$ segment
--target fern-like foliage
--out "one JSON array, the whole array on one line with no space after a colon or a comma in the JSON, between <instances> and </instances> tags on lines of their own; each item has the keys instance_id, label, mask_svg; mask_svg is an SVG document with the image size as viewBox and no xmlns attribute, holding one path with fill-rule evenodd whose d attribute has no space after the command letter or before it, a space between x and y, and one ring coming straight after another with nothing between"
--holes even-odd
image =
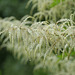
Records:
<instances>
[{"instance_id":1,"label":"fern-like foliage","mask_svg":"<svg viewBox=\"0 0 75 75\"><path fill-rule=\"evenodd\" d=\"M74 52L75 52L75 23L74 18L75 14L73 15L71 15L70 19L62 19L58 21L57 21L56 25L54 22L54 24L50 24L46 22L42 21L44 22L36 22L35 19L33 23L29 21L27 21L28 19L27 17L25 20L19 21L15 19L15 21L13 17L2 19L0 19L0 32L1 30L0 34L1 36L0 38L4 37L6 34L7 38L4 41L2 46L7 46L8 50L12 51L14 54L14 55L18 57L19 60L21 57L21 61L23 62L30 61L34 63L36 65L35 70L35 71L41 69L39 68L43 69L47 69L45 71L47 70L49 74L51 73L53 75L61 75L59 74L66 75L64 74L70 75L70 74L74 75L75 73L74 69L75 64L73 63L75 63L74 59L71 63L71 61L73 57L69 58L71 53ZM60 56L65 59L64 60L60 60L59 57ZM27 23L31 23L31 26L26 26L26 24L29 24ZM69 60L66 59L71 59ZM66 57L65 55L66 53ZM70 66L70 70L69 68Z\"/></svg>"}]
</instances>

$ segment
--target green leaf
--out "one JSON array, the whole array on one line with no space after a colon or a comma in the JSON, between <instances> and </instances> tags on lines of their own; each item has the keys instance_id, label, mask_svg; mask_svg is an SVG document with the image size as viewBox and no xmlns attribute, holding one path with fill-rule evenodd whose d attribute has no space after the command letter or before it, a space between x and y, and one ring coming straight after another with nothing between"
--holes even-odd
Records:
<instances>
[{"instance_id":1,"label":"green leaf","mask_svg":"<svg viewBox=\"0 0 75 75\"><path fill-rule=\"evenodd\" d=\"M54 7L55 6L61 2L61 0L56 0L54 0L52 4L50 4L50 8ZM64 0L62 0L62 1L66 1Z\"/></svg>"}]
</instances>

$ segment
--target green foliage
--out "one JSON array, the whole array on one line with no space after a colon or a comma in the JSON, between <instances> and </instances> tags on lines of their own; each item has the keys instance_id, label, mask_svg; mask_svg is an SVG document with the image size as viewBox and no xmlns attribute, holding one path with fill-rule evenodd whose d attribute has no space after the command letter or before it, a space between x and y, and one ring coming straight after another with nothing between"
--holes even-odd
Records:
<instances>
[{"instance_id":1,"label":"green foliage","mask_svg":"<svg viewBox=\"0 0 75 75\"><path fill-rule=\"evenodd\" d=\"M47 72L40 68L39 70L35 71L34 70L34 75L47 75Z\"/></svg>"}]
</instances>

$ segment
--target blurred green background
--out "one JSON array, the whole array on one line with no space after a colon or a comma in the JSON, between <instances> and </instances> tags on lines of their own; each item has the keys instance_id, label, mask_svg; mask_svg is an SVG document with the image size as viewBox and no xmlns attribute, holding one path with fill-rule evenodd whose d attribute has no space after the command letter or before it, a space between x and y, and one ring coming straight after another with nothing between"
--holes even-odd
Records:
<instances>
[{"instance_id":1,"label":"blurred green background","mask_svg":"<svg viewBox=\"0 0 75 75\"><path fill-rule=\"evenodd\" d=\"M2 18L7 17L14 16L18 19L20 19L25 15L31 14L30 13L31 6L30 6L27 8L25 8L26 5L29 0L0 0L0 17L4 17Z\"/></svg>"},{"instance_id":2,"label":"blurred green background","mask_svg":"<svg viewBox=\"0 0 75 75\"><path fill-rule=\"evenodd\" d=\"M33 75L33 66L31 66L28 62L27 64L23 64L19 61L13 57L12 53L8 52L6 48L2 48L0 47L0 75ZM0 17L3 18L13 16L17 18L15 19L20 19L25 15L29 15L30 13L31 5L26 9L25 7L28 1L29 0L0 0ZM1 47L2 42L1 38L0 41L0 45Z\"/></svg>"}]
</instances>

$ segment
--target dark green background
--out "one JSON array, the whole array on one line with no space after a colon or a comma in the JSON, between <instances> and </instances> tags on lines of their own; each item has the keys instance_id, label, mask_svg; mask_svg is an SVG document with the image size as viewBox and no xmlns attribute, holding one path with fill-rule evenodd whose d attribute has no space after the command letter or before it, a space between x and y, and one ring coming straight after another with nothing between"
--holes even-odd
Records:
<instances>
[{"instance_id":1,"label":"dark green background","mask_svg":"<svg viewBox=\"0 0 75 75\"><path fill-rule=\"evenodd\" d=\"M8 52L6 48L0 48L0 75L33 75L33 65L32 67L29 63L25 64L19 62L21 61L19 61L13 57L12 53ZM26 15L30 15L31 4L28 8L25 8L26 4L27 4L28 0L0 0L0 17L3 18L13 16L17 18L17 19L21 19L22 17ZM0 39L0 47L2 43L2 39Z\"/></svg>"},{"instance_id":2,"label":"dark green background","mask_svg":"<svg viewBox=\"0 0 75 75\"><path fill-rule=\"evenodd\" d=\"M31 5L27 8L25 8L26 5L29 0L0 0L0 17L4 17L2 18L7 17L14 16L18 19L20 19L25 15L29 15L30 13Z\"/></svg>"}]
</instances>

